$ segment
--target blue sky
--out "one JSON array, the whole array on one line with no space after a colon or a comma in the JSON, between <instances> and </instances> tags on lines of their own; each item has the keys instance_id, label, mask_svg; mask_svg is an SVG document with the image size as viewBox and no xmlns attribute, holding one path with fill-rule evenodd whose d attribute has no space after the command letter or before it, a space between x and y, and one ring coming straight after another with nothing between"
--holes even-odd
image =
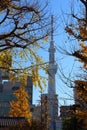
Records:
<instances>
[{"instance_id":1,"label":"blue sky","mask_svg":"<svg viewBox=\"0 0 87 130\"><path fill-rule=\"evenodd\" d=\"M62 14L65 13L70 12L73 2L73 0L50 0L50 6L49 6L51 9L52 14L54 14L55 26L57 26L57 28L54 33L54 37L56 52L56 61L58 65L58 71L56 75L56 93L58 94L59 102L59 108L62 105L69 105L73 104L73 89L70 88L65 85L60 78L60 70L63 71L64 74L71 78L74 77L75 73L77 72L78 66L78 62L72 57L70 57L60 53L58 50L58 46L61 46L63 48L66 46L69 50L70 44L70 43L65 44L65 40L66 41L68 40L66 35L64 29L66 23L70 22L71 18L70 20L66 15L66 17ZM34 103L37 103L40 98L40 90L37 89L39 88L34 88ZM47 51L47 48L44 53L43 58L44 59L48 60L48 55L49 55ZM49 48L49 46L50 40L45 46ZM45 94L47 91L47 87L44 92ZM46 56L45 58L45 54L46 52ZM72 71L73 69L74 71L74 72Z\"/></svg>"},{"instance_id":2,"label":"blue sky","mask_svg":"<svg viewBox=\"0 0 87 130\"><path fill-rule=\"evenodd\" d=\"M67 56L69 55L65 55L59 52L59 46L61 46L63 48L67 47L67 49L70 49L72 43L67 36L65 32L64 28L67 23L72 22L72 18L71 20L69 13L72 8L73 11L74 2L76 6L76 0L48 0L49 2L49 10L51 10L51 14L54 15L54 21L55 25L54 25L56 29L55 28L54 35L54 39L56 51L56 62L58 65L58 70L56 76L56 93L58 94L59 104L59 108L62 105L68 105L73 104L73 99L72 101L73 95L73 90L67 86L67 85L63 83L60 76L61 76L60 70L68 77L72 79L72 78L76 77L74 76L78 71L78 69L79 65L77 61L72 57ZM38 52L40 53L38 54L42 55L44 60L48 61L49 57L48 50L50 43L50 39L44 46L45 49ZM33 103L36 104L38 103L38 100L40 100L40 92L39 88L35 88L34 86L33 97ZM43 92L43 93L47 93L48 82L46 88ZM78 7L77 5L74 11L78 11ZM45 74L46 78L48 75ZM44 75L44 73L41 74ZM66 13L66 17L65 15ZM72 71L73 70L75 71Z\"/></svg>"}]
</instances>

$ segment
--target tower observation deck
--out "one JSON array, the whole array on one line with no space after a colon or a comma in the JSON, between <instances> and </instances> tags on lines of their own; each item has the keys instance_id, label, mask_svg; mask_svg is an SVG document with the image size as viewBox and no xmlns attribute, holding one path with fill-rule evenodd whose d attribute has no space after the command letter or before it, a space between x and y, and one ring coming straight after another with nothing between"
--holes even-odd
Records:
<instances>
[{"instance_id":1,"label":"tower observation deck","mask_svg":"<svg viewBox=\"0 0 87 130\"><path fill-rule=\"evenodd\" d=\"M53 22L54 24L53 17L52 15L51 18L51 37L50 46L48 52L49 50L49 58L48 73L48 107L50 120L49 123L49 129L52 130L56 130L56 121L58 114L58 101L56 91L56 81L55 76L57 72L57 65L55 61L55 49L53 35L54 31Z\"/></svg>"}]
</instances>

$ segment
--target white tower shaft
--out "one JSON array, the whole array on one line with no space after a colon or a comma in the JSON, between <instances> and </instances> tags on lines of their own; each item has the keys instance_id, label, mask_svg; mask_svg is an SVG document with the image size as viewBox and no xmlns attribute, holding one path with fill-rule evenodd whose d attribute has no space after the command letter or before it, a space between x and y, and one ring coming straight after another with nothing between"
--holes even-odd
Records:
<instances>
[{"instance_id":1,"label":"white tower shaft","mask_svg":"<svg viewBox=\"0 0 87 130\"><path fill-rule=\"evenodd\" d=\"M55 62L55 50L53 38L53 31L54 33L53 28L53 16L51 16L51 39L49 51L49 64L48 73L49 71L48 80L48 94L53 94L51 95L56 94L56 90L55 81L55 75L57 71L57 64Z\"/></svg>"},{"instance_id":2,"label":"white tower shaft","mask_svg":"<svg viewBox=\"0 0 87 130\"><path fill-rule=\"evenodd\" d=\"M57 65L55 61L55 48L53 38L53 31L54 33L53 26L53 16L51 16L51 38L49 50L49 62L48 73L49 71L48 78L48 104L49 116L51 120L49 122L49 129L52 130L56 130L56 121L58 114L58 101L56 93L55 77L55 76L57 72Z\"/></svg>"}]
</instances>

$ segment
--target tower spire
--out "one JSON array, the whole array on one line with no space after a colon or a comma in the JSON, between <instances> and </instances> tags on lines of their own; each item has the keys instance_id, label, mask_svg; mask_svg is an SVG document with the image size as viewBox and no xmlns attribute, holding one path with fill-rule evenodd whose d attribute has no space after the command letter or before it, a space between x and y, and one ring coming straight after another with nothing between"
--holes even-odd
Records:
<instances>
[{"instance_id":1,"label":"tower spire","mask_svg":"<svg viewBox=\"0 0 87 130\"><path fill-rule=\"evenodd\" d=\"M48 124L49 124L49 126L50 130L55 130L57 115L58 117L58 101L56 93L56 85L55 81L56 83L55 76L57 72L57 65L55 61L55 53L54 38L53 40L54 36L53 38L54 32L54 19L52 14L51 19L51 38L49 50L49 65L48 70L49 74L48 75L48 104L49 116L51 119Z\"/></svg>"},{"instance_id":2,"label":"tower spire","mask_svg":"<svg viewBox=\"0 0 87 130\"><path fill-rule=\"evenodd\" d=\"M53 41L53 34L54 32L53 21L54 23L53 19L53 15L51 15L51 41Z\"/></svg>"},{"instance_id":3,"label":"tower spire","mask_svg":"<svg viewBox=\"0 0 87 130\"><path fill-rule=\"evenodd\" d=\"M49 66L48 73L49 71L48 80L49 78L48 83L48 93L51 94L55 94L55 90L56 92L55 88L56 90L55 85L55 75L57 71L57 64L55 62L55 50L53 38L54 29L53 22L53 14L51 17L51 38L49 50Z\"/></svg>"}]
</instances>

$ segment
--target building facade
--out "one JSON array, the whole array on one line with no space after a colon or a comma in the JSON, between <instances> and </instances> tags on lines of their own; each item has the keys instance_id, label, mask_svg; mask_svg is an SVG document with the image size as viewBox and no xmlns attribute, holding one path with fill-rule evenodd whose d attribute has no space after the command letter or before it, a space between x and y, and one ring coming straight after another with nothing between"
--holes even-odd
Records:
<instances>
[{"instance_id":1,"label":"building facade","mask_svg":"<svg viewBox=\"0 0 87 130\"><path fill-rule=\"evenodd\" d=\"M9 116L10 104L11 101L16 99L17 98L13 95L14 91L15 91L20 88L20 82L14 82L10 81L9 77L9 73L7 77L6 75L8 74L4 72L3 74L3 70L0 70L0 117L8 117ZM26 87L25 88L27 89L25 89L27 92L29 96L29 105L32 105L32 98L33 88L32 79L33 78L29 77L27 79ZM30 86L29 84L30 81Z\"/></svg>"}]
</instances>

